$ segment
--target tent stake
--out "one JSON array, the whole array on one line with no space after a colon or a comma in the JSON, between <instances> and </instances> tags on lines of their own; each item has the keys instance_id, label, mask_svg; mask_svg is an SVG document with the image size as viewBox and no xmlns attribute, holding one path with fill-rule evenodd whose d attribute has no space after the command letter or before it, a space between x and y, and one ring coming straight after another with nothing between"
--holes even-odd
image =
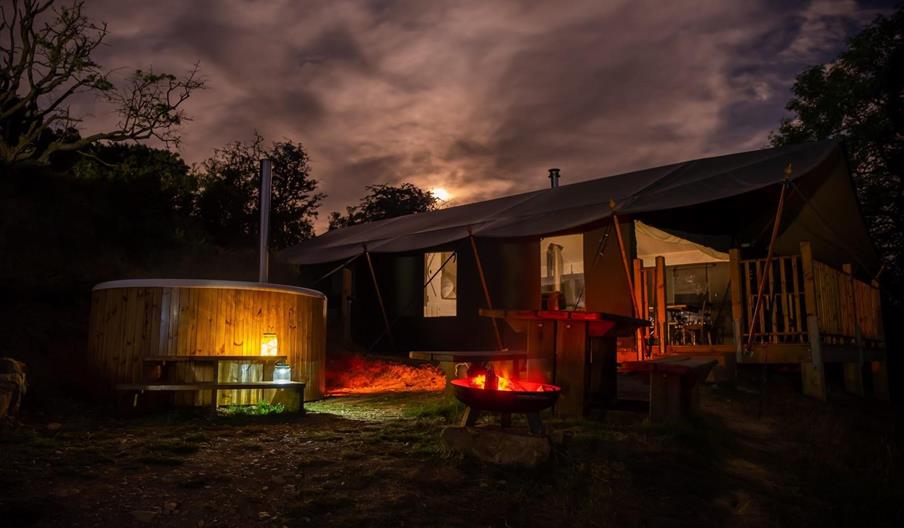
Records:
<instances>
[{"instance_id":1,"label":"tent stake","mask_svg":"<svg viewBox=\"0 0 904 528\"><path fill-rule=\"evenodd\" d=\"M493 307L486 279L474 236L469 232L469 239L475 259L476 265L483 290L487 306L489 310L493 310ZM500 332L495 317L490 317L493 327L497 343L498 350L505 350Z\"/></svg>"},{"instance_id":2,"label":"tent stake","mask_svg":"<svg viewBox=\"0 0 904 528\"><path fill-rule=\"evenodd\" d=\"M387 313L379 286L377 280L371 257L369 252L366 249L364 253L365 254L372 280L376 293L378 301L384 321L386 331L392 347L395 352L398 352Z\"/></svg>"},{"instance_id":3,"label":"tent stake","mask_svg":"<svg viewBox=\"0 0 904 528\"><path fill-rule=\"evenodd\" d=\"M629 264L620 227L619 221L616 211L616 203L614 199L610 199L609 206L611 213L611 219L614 226L622 262L630 296L634 312L634 316L638 318L642 316L635 298L631 268Z\"/></svg>"}]
</instances>

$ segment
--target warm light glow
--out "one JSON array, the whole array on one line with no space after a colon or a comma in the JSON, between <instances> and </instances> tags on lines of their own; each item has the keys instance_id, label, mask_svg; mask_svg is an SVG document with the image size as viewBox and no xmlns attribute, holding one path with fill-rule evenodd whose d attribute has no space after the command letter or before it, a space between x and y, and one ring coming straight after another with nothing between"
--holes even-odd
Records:
<instances>
[{"instance_id":1,"label":"warm light glow","mask_svg":"<svg viewBox=\"0 0 904 528\"><path fill-rule=\"evenodd\" d=\"M439 200L445 202L449 200L452 196L449 191L442 187L433 187L430 191L433 196Z\"/></svg>"},{"instance_id":2,"label":"warm light glow","mask_svg":"<svg viewBox=\"0 0 904 528\"><path fill-rule=\"evenodd\" d=\"M262 337L261 344L261 349L260 356L274 356L278 355L278 344L277 335L274 333L264 333Z\"/></svg>"},{"instance_id":3,"label":"warm light glow","mask_svg":"<svg viewBox=\"0 0 904 528\"><path fill-rule=\"evenodd\" d=\"M359 356L333 358L329 361L326 377L327 393L331 395L365 394L397 392L443 391L446 384L445 376L439 369L429 364L413 365L364 358Z\"/></svg>"},{"instance_id":4,"label":"warm light glow","mask_svg":"<svg viewBox=\"0 0 904 528\"><path fill-rule=\"evenodd\" d=\"M508 391L529 392L529 389L518 382L502 376L497 376L498 384L498 388L495 390L504 391ZM486 374L481 374L469 379L469 384L473 387L481 389L485 389L486 381ZM535 384L538 386L533 390L536 392L545 392L544 384Z\"/></svg>"}]
</instances>

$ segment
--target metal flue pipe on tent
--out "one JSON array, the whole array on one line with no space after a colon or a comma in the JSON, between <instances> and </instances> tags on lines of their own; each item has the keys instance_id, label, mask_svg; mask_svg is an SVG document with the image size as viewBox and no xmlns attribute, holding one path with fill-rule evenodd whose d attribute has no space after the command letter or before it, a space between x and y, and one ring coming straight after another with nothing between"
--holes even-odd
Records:
<instances>
[{"instance_id":1,"label":"metal flue pipe on tent","mask_svg":"<svg viewBox=\"0 0 904 528\"><path fill-rule=\"evenodd\" d=\"M271 202L272 164L271 160L267 159L262 159L260 163L261 186L260 187L260 222L259 261L259 282L264 283L268 282L269 278L269 252L268 248L269 226L269 221Z\"/></svg>"},{"instance_id":2,"label":"metal flue pipe on tent","mask_svg":"<svg viewBox=\"0 0 904 528\"><path fill-rule=\"evenodd\" d=\"M556 168L550 168L548 178L549 176L551 188L559 188L560 169Z\"/></svg>"}]
</instances>

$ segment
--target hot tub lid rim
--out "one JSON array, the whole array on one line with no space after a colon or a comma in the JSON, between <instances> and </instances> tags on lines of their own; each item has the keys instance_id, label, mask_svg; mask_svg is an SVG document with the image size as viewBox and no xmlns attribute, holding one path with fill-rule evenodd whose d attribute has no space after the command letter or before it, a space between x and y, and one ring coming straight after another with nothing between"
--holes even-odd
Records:
<instances>
[{"instance_id":1,"label":"hot tub lid rim","mask_svg":"<svg viewBox=\"0 0 904 528\"><path fill-rule=\"evenodd\" d=\"M125 288L193 288L234 289L264 291L299 294L326 299L326 294L317 290L289 285L243 281L192 279L179 279L148 278L144 279L131 279L108 281L96 284L91 291Z\"/></svg>"}]
</instances>

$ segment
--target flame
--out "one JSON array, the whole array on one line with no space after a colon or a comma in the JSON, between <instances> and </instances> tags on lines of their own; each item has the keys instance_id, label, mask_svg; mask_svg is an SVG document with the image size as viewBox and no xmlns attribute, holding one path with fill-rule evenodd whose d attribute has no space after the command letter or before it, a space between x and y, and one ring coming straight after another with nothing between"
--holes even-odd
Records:
<instances>
[{"instance_id":1,"label":"flame","mask_svg":"<svg viewBox=\"0 0 904 528\"><path fill-rule=\"evenodd\" d=\"M498 388L495 390L504 391L530 392L531 390L521 383L502 376L497 376L498 384ZM479 374L469 379L469 383L473 387L482 389L486 388L486 374ZM533 390L536 392L544 392L545 390L543 384L535 384L538 386Z\"/></svg>"},{"instance_id":2,"label":"flame","mask_svg":"<svg viewBox=\"0 0 904 528\"><path fill-rule=\"evenodd\" d=\"M442 391L447 383L445 377L439 369L430 365L420 365L416 366L375 359L366 359L360 356L347 356L330 360L326 375L327 395L367 394L397 392Z\"/></svg>"}]
</instances>

